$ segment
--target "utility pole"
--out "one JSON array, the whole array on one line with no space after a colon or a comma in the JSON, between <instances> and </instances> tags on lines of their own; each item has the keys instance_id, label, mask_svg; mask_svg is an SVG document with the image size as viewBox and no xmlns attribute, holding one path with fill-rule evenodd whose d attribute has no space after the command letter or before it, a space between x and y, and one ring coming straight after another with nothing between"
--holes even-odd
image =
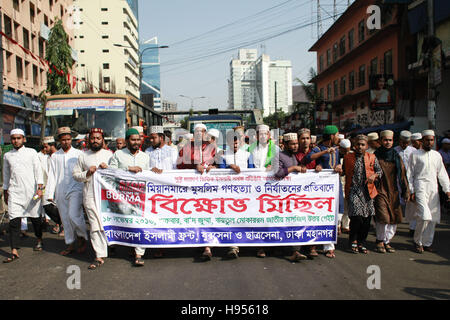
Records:
<instances>
[{"instance_id":1,"label":"utility pole","mask_svg":"<svg viewBox=\"0 0 450 320\"><path fill-rule=\"evenodd\" d=\"M428 81L428 110L427 108L428 128L434 130L435 130L436 126L436 102L434 82L434 71L433 54L433 50L432 46L429 46L428 51L429 62ZM434 26L434 0L428 0L427 3L428 27L428 34L429 40L433 38L435 33Z\"/></svg>"}]
</instances>

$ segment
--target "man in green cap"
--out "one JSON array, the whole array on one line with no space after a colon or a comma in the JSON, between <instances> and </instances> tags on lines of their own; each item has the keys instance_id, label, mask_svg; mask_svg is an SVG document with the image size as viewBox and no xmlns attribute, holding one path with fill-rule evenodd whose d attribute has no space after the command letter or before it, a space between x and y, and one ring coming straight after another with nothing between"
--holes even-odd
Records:
<instances>
[{"instance_id":1,"label":"man in green cap","mask_svg":"<svg viewBox=\"0 0 450 320\"><path fill-rule=\"evenodd\" d=\"M340 163L340 158L339 149L337 146L339 142L339 132L337 127L333 125L328 125L324 128L322 144L314 148L311 153L307 154L305 158L305 165L315 160L316 162L316 171L319 172L323 169L334 169L337 173L342 173L342 166ZM342 217L344 210L344 200L341 182L339 185L339 216ZM334 243L324 244L324 250L328 258L335 258L334 247Z\"/></svg>"},{"instance_id":2,"label":"man in green cap","mask_svg":"<svg viewBox=\"0 0 450 320\"><path fill-rule=\"evenodd\" d=\"M148 155L144 152L140 150L141 143L141 139L140 134L137 129L131 128L126 131L126 143L127 147L123 149L116 151L110 160L109 167L113 169L120 169L129 171L134 173L138 173L144 170L150 170L149 163L150 165L150 159ZM145 248L137 247L135 249L135 257L134 266L143 266L144 264L143 256L145 253Z\"/></svg>"}]
</instances>

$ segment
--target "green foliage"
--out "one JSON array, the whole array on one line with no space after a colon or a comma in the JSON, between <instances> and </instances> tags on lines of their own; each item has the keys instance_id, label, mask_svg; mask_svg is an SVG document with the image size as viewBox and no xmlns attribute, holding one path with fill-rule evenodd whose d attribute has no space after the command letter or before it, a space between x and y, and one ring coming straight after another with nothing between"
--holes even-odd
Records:
<instances>
[{"instance_id":1,"label":"green foliage","mask_svg":"<svg viewBox=\"0 0 450 320\"><path fill-rule=\"evenodd\" d=\"M47 90L51 95L62 94L70 94L71 90L70 85L67 80L67 75L73 64L73 60L71 56L71 49L68 43L68 36L65 31L61 20L59 18L55 23L54 27L51 30L47 45L45 59L49 61L50 65L54 65L57 69L62 70L65 74L59 74L52 68L51 73L47 71Z\"/></svg>"},{"instance_id":2,"label":"green foliage","mask_svg":"<svg viewBox=\"0 0 450 320\"><path fill-rule=\"evenodd\" d=\"M272 129L282 127L280 126L284 123L287 116L287 114L283 111L279 111L276 113L270 114L270 115L264 118L263 119L264 123L267 125Z\"/></svg>"}]
</instances>

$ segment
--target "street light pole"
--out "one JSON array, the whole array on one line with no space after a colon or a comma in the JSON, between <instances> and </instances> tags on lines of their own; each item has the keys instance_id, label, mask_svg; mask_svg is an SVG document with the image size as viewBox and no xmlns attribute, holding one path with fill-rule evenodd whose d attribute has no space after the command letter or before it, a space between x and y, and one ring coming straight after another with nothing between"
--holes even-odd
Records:
<instances>
[{"instance_id":1,"label":"street light pole","mask_svg":"<svg viewBox=\"0 0 450 320\"><path fill-rule=\"evenodd\" d=\"M187 96L183 95L178 95L181 97L183 97L191 100L191 107L192 111L194 109L194 105L193 104L194 100L198 99L202 99L206 98L205 96L197 97L192 98L192 97Z\"/></svg>"}]
</instances>

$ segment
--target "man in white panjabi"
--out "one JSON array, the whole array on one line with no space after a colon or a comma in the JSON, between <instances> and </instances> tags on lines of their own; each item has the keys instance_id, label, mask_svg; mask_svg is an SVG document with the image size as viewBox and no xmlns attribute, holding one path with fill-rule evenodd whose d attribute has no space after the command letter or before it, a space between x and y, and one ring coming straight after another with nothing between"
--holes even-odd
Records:
<instances>
[{"instance_id":1,"label":"man in white panjabi","mask_svg":"<svg viewBox=\"0 0 450 320\"><path fill-rule=\"evenodd\" d=\"M75 242L77 239L78 253L84 253L87 247L87 230L83 212L83 184L75 180L72 175L73 169L79 157L83 152L72 147L72 137L77 135L67 127L62 127L57 130L57 138L60 142L61 148L51 156L50 166L47 186L45 192L45 199L52 202L54 199L57 205L65 231L64 235L65 243L69 246L60 254L65 255L72 254L75 250Z\"/></svg>"},{"instance_id":2,"label":"man in white panjabi","mask_svg":"<svg viewBox=\"0 0 450 320\"><path fill-rule=\"evenodd\" d=\"M256 129L256 133L257 141L250 145L248 150L252 155L255 167L263 169L268 171L272 170L272 166L279 160L275 159L278 152L280 151L278 147L275 142L271 139L269 126L265 125L258 125Z\"/></svg>"},{"instance_id":3,"label":"man in white panjabi","mask_svg":"<svg viewBox=\"0 0 450 320\"><path fill-rule=\"evenodd\" d=\"M425 251L433 251L431 247L434 236L436 224L440 222L441 215L440 212L440 202L438 190L438 180L449 201L450 201L450 185L449 178L444 166L441 155L437 151L432 150L435 140L435 135L433 130L426 130L422 132L422 148L411 155L407 172L409 184L412 195L412 199L416 204L417 208L414 217L417 222L416 228L414 234L414 240L416 252L421 253Z\"/></svg>"},{"instance_id":4,"label":"man in white panjabi","mask_svg":"<svg viewBox=\"0 0 450 320\"><path fill-rule=\"evenodd\" d=\"M18 251L18 246L21 222L21 218L29 218L32 222L37 239L37 243L33 250L38 251L42 251L42 221L40 217L40 207L43 185L43 177L42 170L38 156L35 150L24 146L25 138L25 134L23 130L19 129L13 129L10 133L11 141L14 148L4 155L3 172L3 188L5 201L8 205L9 225L11 253L11 257L7 258L3 263L8 263L14 261L19 258Z\"/></svg>"},{"instance_id":5,"label":"man in white panjabi","mask_svg":"<svg viewBox=\"0 0 450 320\"><path fill-rule=\"evenodd\" d=\"M105 169L108 167L108 163L113 154L110 151L102 148L104 143L104 134L102 129L94 128L89 131L89 141L90 149L79 156L77 163L74 167L72 174L75 180L84 183L83 196L83 203L90 226L90 235L91 243L96 255L96 260L87 268L92 270L97 268L104 264L104 260L108 255L108 247L107 238L103 228L102 222L95 201L94 192L94 182L93 175L98 168Z\"/></svg>"},{"instance_id":6,"label":"man in white panjabi","mask_svg":"<svg viewBox=\"0 0 450 320\"><path fill-rule=\"evenodd\" d=\"M153 172L157 173L161 173L165 170L171 170L176 169L177 160L178 156L178 150L169 146L165 143L165 137L163 129L163 126L150 126L150 132L149 139L151 146L144 151L150 157L149 167Z\"/></svg>"},{"instance_id":7,"label":"man in white panjabi","mask_svg":"<svg viewBox=\"0 0 450 320\"><path fill-rule=\"evenodd\" d=\"M126 141L127 147L123 149L116 151L109 161L109 168L125 170L134 173L138 173L150 169L149 165L150 161L148 154L144 152L140 151L141 141L140 134L138 130L134 128L131 128L126 131ZM144 261L143 256L145 253L145 248L139 247L135 247L135 255L134 266L144 266Z\"/></svg>"},{"instance_id":8,"label":"man in white panjabi","mask_svg":"<svg viewBox=\"0 0 450 320\"><path fill-rule=\"evenodd\" d=\"M398 153L403 162L406 170L408 169L409 159L412 153L416 151L415 147L410 146L412 136L411 132L407 131L408 130L404 130L400 132L399 145L394 148ZM414 203L410 201L406 202L405 199L401 198L400 201L403 212L406 218L410 216L414 215L415 207L416 207Z\"/></svg>"}]
</instances>

